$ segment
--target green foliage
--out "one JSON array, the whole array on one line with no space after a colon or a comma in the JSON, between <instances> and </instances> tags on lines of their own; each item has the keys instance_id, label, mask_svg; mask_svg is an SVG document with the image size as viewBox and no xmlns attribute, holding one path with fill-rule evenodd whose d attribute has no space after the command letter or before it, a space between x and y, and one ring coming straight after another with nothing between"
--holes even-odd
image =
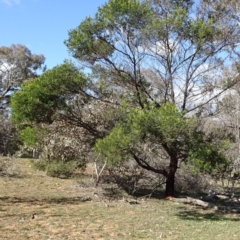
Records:
<instances>
[{"instance_id":1,"label":"green foliage","mask_svg":"<svg viewBox=\"0 0 240 240\"><path fill-rule=\"evenodd\" d=\"M99 19L103 21L107 19L111 22L112 26L116 25L121 26L125 29L128 27L134 28L138 28L144 26L148 19L151 15L152 14L149 5L144 2L145 1L133 0L110 0L102 7L101 7L96 15L97 19Z\"/></svg>"},{"instance_id":2,"label":"green foliage","mask_svg":"<svg viewBox=\"0 0 240 240\"><path fill-rule=\"evenodd\" d=\"M25 82L21 90L14 94L11 100L12 115L12 119L15 125L19 127L23 124L40 123L52 123L54 119L60 112L64 114L68 109L68 101L72 98L74 94L81 90L84 86L86 82L85 77L81 74L77 68L70 63L66 63L55 67L51 70L46 71L39 77L29 82Z\"/></svg>"},{"instance_id":3,"label":"green foliage","mask_svg":"<svg viewBox=\"0 0 240 240\"><path fill-rule=\"evenodd\" d=\"M32 166L36 169L42 171L46 171L46 173L48 176L60 178L68 178L72 176L73 176L75 170L78 169L83 169L85 166L85 162L84 162L80 160L64 161L60 159L57 159L49 161L48 159L41 159L37 160L32 160Z\"/></svg>"},{"instance_id":4,"label":"green foliage","mask_svg":"<svg viewBox=\"0 0 240 240\"><path fill-rule=\"evenodd\" d=\"M140 144L150 140L159 144L167 144L176 151L183 145L183 143L194 125L194 120L185 118L183 113L179 112L175 105L168 103L158 108L154 107L148 110L138 109L132 109L128 115L125 123L120 123L112 130L108 136L103 139L98 140L96 146L96 151L104 156L110 163L115 164L123 160L128 159L132 152L136 151L137 147Z\"/></svg>"},{"instance_id":5,"label":"green foliage","mask_svg":"<svg viewBox=\"0 0 240 240\"><path fill-rule=\"evenodd\" d=\"M214 40L214 39L217 40L217 38L220 33L220 31L216 28L216 24L211 18L205 21L203 19L199 19L191 21L191 22L188 29L185 30L185 33L187 37L188 38L193 42L195 43L198 48L200 48L204 46L208 42L210 42Z\"/></svg>"},{"instance_id":6,"label":"green foliage","mask_svg":"<svg viewBox=\"0 0 240 240\"><path fill-rule=\"evenodd\" d=\"M161 41L166 41L169 37L173 38L171 40L181 41L187 45L189 40L198 51L203 51L204 47L209 43L213 41L217 41L219 36L220 36L221 32L217 26L219 24L212 19L214 18L208 18L204 19L202 18L198 19L198 18L195 19L189 16L189 9L185 8L179 8L177 5L171 9L168 9L168 13L166 17L162 18L163 17L157 17L154 15L152 19L149 23L144 30L145 33L148 38L153 38L156 42Z\"/></svg>"},{"instance_id":7,"label":"green foliage","mask_svg":"<svg viewBox=\"0 0 240 240\"><path fill-rule=\"evenodd\" d=\"M136 0L123 0L119 1L111 0L100 8L94 18L87 17L76 29L69 31L69 39L65 43L69 49L73 54L73 56L84 61L87 61L93 64L98 60L111 57L116 49L116 43L120 40L121 30L128 32L129 36L136 37L140 40L139 34L139 30L145 26L149 20L151 15L150 7L144 2Z\"/></svg>"},{"instance_id":8,"label":"green foliage","mask_svg":"<svg viewBox=\"0 0 240 240\"><path fill-rule=\"evenodd\" d=\"M71 39L71 41L67 41L65 42L69 49L74 52L74 57L85 60L89 60L93 61L97 60L97 59L111 54L113 50L110 43L104 40L97 38L98 34L100 36L106 27L104 22L97 22L93 19L91 18L87 18L82 22L78 28L73 30L69 32L69 35Z\"/></svg>"},{"instance_id":9,"label":"green foliage","mask_svg":"<svg viewBox=\"0 0 240 240\"><path fill-rule=\"evenodd\" d=\"M230 146L230 141L229 136L225 135L220 138L216 138L213 133L209 136L205 136L203 132L194 132L192 135L188 144L189 144L188 162L195 166L195 170L200 172L212 174L216 174L225 172L231 161L226 157L225 152Z\"/></svg>"},{"instance_id":10,"label":"green foliage","mask_svg":"<svg viewBox=\"0 0 240 240\"><path fill-rule=\"evenodd\" d=\"M70 161L71 162L57 161L51 161L47 166L46 172L48 176L62 178L67 178L71 177L74 172L75 167L76 167L74 162Z\"/></svg>"},{"instance_id":11,"label":"green foliage","mask_svg":"<svg viewBox=\"0 0 240 240\"><path fill-rule=\"evenodd\" d=\"M95 149L96 147L96 152L100 153L107 159L110 164L117 164L122 161L127 159L130 149L130 144L134 142L131 140L133 140L135 136L133 135L128 134L124 128L120 125L117 125L111 132L108 136L103 139L98 140Z\"/></svg>"},{"instance_id":12,"label":"green foliage","mask_svg":"<svg viewBox=\"0 0 240 240\"><path fill-rule=\"evenodd\" d=\"M47 132L47 130L39 127L33 127L27 126L27 127L21 130L20 130L19 134L20 138L28 147L32 147L36 146L36 144L40 142Z\"/></svg>"},{"instance_id":13,"label":"green foliage","mask_svg":"<svg viewBox=\"0 0 240 240\"><path fill-rule=\"evenodd\" d=\"M224 152L229 146L228 135L219 139L213 134L207 136L202 132L197 130L195 118L186 118L183 113L178 110L175 105L168 103L163 105L159 108L152 108L148 110L138 109L134 109L128 114L127 121L119 124L112 130L108 136L103 139L98 140L96 146L96 151L101 154L103 158L111 164L117 164L132 157L132 153L144 152L143 147L144 143L150 141L150 142L159 144L159 148L164 145L177 156L178 160L186 161L193 165L197 171L214 174L225 171L230 162L226 157Z\"/></svg>"},{"instance_id":14,"label":"green foliage","mask_svg":"<svg viewBox=\"0 0 240 240\"><path fill-rule=\"evenodd\" d=\"M162 106L156 109L155 107L147 111L143 115L143 112L139 117L139 124L143 127L145 132L150 134L157 138L162 142L162 141L166 143L171 144L175 142L179 138L183 137L192 128L194 123L193 119L188 119L184 117L184 112L179 111L174 104L166 103L167 104L162 104ZM135 121L134 117L138 115L133 114L133 122Z\"/></svg>"}]
</instances>

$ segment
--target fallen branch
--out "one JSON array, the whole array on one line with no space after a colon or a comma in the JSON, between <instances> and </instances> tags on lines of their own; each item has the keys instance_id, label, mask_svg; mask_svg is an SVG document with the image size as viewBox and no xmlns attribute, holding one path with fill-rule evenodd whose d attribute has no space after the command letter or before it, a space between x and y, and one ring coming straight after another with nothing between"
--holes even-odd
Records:
<instances>
[{"instance_id":1,"label":"fallen branch","mask_svg":"<svg viewBox=\"0 0 240 240\"><path fill-rule=\"evenodd\" d=\"M175 202L178 202L183 203L190 204L203 207L204 208L211 209L223 212L224 213L240 213L240 207L221 206L217 206L211 203L203 201L202 200L189 197L185 197L187 198L173 198L169 199Z\"/></svg>"},{"instance_id":2,"label":"fallen branch","mask_svg":"<svg viewBox=\"0 0 240 240\"><path fill-rule=\"evenodd\" d=\"M185 203L199 206L206 208L213 208L214 210L218 210L218 207L213 204L212 204L208 202L203 201L199 199L196 199L188 197L186 198L172 198L172 201L177 202Z\"/></svg>"}]
</instances>

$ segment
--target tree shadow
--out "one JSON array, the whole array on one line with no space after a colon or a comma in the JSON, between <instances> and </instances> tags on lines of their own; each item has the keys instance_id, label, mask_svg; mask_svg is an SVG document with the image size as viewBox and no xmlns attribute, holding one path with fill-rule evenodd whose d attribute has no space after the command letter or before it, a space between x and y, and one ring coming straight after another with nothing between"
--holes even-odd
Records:
<instances>
[{"instance_id":1,"label":"tree shadow","mask_svg":"<svg viewBox=\"0 0 240 240\"><path fill-rule=\"evenodd\" d=\"M164 196L164 190L154 190L146 188L140 188L132 192L127 191L127 189L124 189L117 186L103 186L103 196L104 196L109 199L118 199L118 198L126 195L126 194L130 197L137 198L141 198L158 199L162 199Z\"/></svg>"},{"instance_id":2,"label":"tree shadow","mask_svg":"<svg viewBox=\"0 0 240 240\"><path fill-rule=\"evenodd\" d=\"M195 207L195 209L188 209L185 207L180 207L178 213L176 214L180 219L185 220L199 221L199 222L208 220L213 221L240 221L240 215L235 216L228 214L223 213L218 211L210 211L206 209L202 209L201 207Z\"/></svg>"},{"instance_id":3,"label":"tree shadow","mask_svg":"<svg viewBox=\"0 0 240 240\"><path fill-rule=\"evenodd\" d=\"M0 172L0 178L15 179L21 179L28 178L28 175L25 175L17 173L10 173L12 174L2 172L1 174Z\"/></svg>"},{"instance_id":4,"label":"tree shadow","mask_svg":"<svg viewBox=\"0 0 240 240\"><path fill-rule=\"evenodd\" d=\"M77 204L93 200L89 197L53 197L43 198L25 197L9 197L5 196L7 197L0 197L0 202L7 204L19 204L38 205L60 204L62 205L73 204Z\"/></svg>"}]
</instances>

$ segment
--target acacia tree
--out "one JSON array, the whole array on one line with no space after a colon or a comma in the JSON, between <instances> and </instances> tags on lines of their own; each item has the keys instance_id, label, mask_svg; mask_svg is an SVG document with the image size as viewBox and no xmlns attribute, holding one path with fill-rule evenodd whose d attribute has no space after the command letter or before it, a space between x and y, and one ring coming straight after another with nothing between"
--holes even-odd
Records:
<instances>
[{"instance_id":1,"label":"acacia tree","mask_svg":"<svg viewBox=\"0 0 240 240\"><path fill-rule=\"evenodd\" d=\"M195 2L188 0L177 1L153 0L140 1L136 0L111 0L100 8L94 18L86 18L77 28L70 31L68 39L65 43L74 57L79 60L83 67L87 68L92 73L82 82L75 82L70 92L68 86L77 75L75 68L74 75L63 74L69 67L57 68L45 73L37 80L24 86L14 97L12 103L14 121L21 122L23 119L38 123L45 122L52 123L54 119L62 119L72 125L76 125L84 129L89 136L93 136L92 145L96 145L96 150L110 162L117 164L124 160L132 158L142 167L150 171L164 175L166 179L166 196L172 196L174 192L174 181L176 171L181 161L195 160L207 169L213 168L219 163L225 165L227 161L221 151L221 147L227 145L207 136L197 128L197 119L215 110L213 102L224 92L238 81L238 73L226 79L224 74L230 63L238 60L237 47L240 39L238 22L232 20L237 16L235 7L221 2L203 1ZM33 101L28 100L30 96L35 96ZM41 84L43 78L45 83Z\"/></svg>"},{"instance_id":2,"label":"acacia tree","mask_svg":"<svg viewBox=\"0 0 240 240\"><path fill-rule=\"evenodd\" d=\"M180 118L176 117L174 126L186 121L186 117L197 113L198 117L215 110L214 100L239 80L238 74L225 80L225 69L233 62L238 61L239 27L237 19L237 9L234 4L217 1L200 1L196 2L189 0L176 1L154 0L139 1L135 0L129 1L119 1L111 0L101 7L93 18L87 18L75 29L69 31L69 39L65 42L74 57L98 74L98 79L104 79L104 86L124 97L128 105L128 111L134 112L134 122L131 114L111 132L107 138L98 142L97 148L105 157L110 158L113 153L118 162L126 156L134 158L141 167L162 174L166 177L166 196L173 195L174 191L174 177L180 161L187 160L189 155L196 157L199 153L193 144L189 144L189 138L182 135L187 135L188 127L184 127L185 132L178 131L177 127L171 129L172 122L164 121L165 125L161 128L162 114L161 109L169 102L173 104L184 117ZM147 138L152 144L158 142L158 147L168 156L169 164L156 167L152 165L151 158L144 156L144 144ZM200 140L194 144L199 144L203 141L202 134L195 129L190 133ZM158 119L152 122L146 117L151 113ZM167 118L175 116L171 110L165 117ZM125 151L116 151L119 147ZM107 149L103 146L113 146ZM114 154L119 152L119 158ZM148 122L154 123L150 127ZM133 124L137 125L137 131ZM135 130L138 132L136 137Z\"/></svg>"}]
</instances>

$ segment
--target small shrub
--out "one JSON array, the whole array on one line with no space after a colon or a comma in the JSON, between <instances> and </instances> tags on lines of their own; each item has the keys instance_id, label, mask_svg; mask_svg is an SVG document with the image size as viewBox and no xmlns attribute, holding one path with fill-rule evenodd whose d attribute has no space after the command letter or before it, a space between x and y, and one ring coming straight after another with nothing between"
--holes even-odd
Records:
<instances>
[{"instance_id":1,"label":"small shrub","mask_svg":"<svg viewBox=\"0 0 240 240\"><path fill-rule=\"evenodd\" d=\"M50 162L47 166L46 172L48 176L62 178L68 178L72 176L74 172L76 166L74 162L65 162L61 160L59 161L54 161Z\"/></svg>"},{"instance_id":2,"label":"small shrub","mask_svg":"<svg viewBox=\"0 0 240 240\"><path fill-rule=\"evenodd\" d=\"M48 161L44 159L40 159L34 160L36 159L32 160L31 161L32 165L34 169L42 171L46 171L48 165Z\"/></svg>"},{"instance_id":3,"label":"small shrub","mask_svg":"<svg viewBox=\"0 0 240 240\"><path fill-rule=\"evenodd\" d=\"M8 160L4 158L5 159L1 159L0 162L0 172L6 172L9 166L9 161Z\"/></svg>"},{"instance_id":4,"label":"small shrub","mask_svg":"<svg viewBox=\"0 0 240 240\"><path fill-rule=\"evenodd\" d=\"M32 166L36 169L42 171L46 171L46 173L48 176L61 178L69 178L75 174L75 170L80 169L84 169L86 164L84 161L78 160L67 161L59 160L52 160L50 161L46 159L40 159L36 160L32 160Z\"/></svg>"},{"instance_id":5,"label":"small shrub","mask_svg":"<svg viewBox=\"0 0 240 240\"><path fill-rule=\"evenodd\" d=\"M184 194L196 194L209 192L209 190L219 191L219 187L211 176L209 175L196 172L194 166L193 166L189 164L182 164L180 169L178 170L176 174L175 187L177 192Z\"/></svg>"},{"instance_id":6,"label":"small shrub","mask_svg":"<svg viewBox=\"0 0 240 240\"><path fill-rule=\"evenodd\" d=\"M10 176L17 175L19 172L16 166L15 159L10 158L6 157L1 157L0 160L0 175L6 175Z\"/></svg>"}]
</instances>

